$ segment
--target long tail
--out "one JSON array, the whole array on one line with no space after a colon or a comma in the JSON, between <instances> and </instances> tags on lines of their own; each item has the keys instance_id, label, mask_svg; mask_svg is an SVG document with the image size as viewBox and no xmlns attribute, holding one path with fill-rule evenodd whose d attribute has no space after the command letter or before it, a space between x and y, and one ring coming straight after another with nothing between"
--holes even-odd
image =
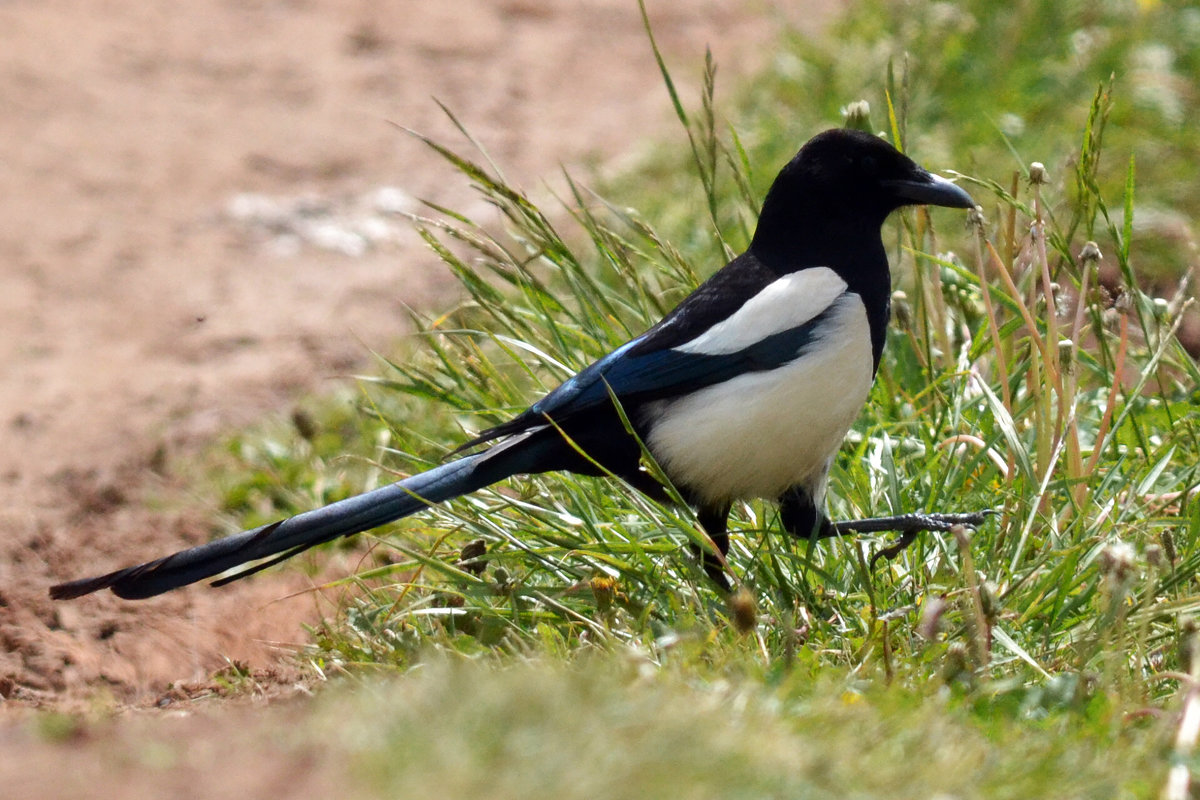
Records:
<instances>
[{"instance_id":1,"label":"long tail","mask_svg":"<svg viewBox=\"0 0 1200 800\"><path fill-rule=\"evenodd\" d=\"M433 504L458 497L520 472L538 472L538 444L527 439L528 434L505 441L485 452L464 457L390 485L276 522L175 553L163 558L96 577L76 580L52 586L48 592L53 599L71 599L107 588L126 600L148 598L208 578L240 565L269 558L267 562L257 564L215 583L220 585L248 575L324 542L362 532L417 512Z\"/></svg>"}]
</instances>

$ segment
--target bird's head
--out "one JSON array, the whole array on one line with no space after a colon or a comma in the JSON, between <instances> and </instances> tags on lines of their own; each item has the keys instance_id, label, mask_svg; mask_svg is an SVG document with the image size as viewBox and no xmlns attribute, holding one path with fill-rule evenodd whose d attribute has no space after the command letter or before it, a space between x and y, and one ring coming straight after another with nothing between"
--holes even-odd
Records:
<instances>
[{"instance_id":1,"label":"bird's head","mask_svg":"<svg viewBox=\"0 0 1200 800\"><path fill-rule=\"evenodd\" d=\"M948 180L930 173L878 136L856 130L834 129L819 134L806 143L777 176L763 204L756 240L769 240L776 245L797 236L810 237L823 231L833 236L837 231L866 234L872 228L877 231L889 213L903 206L923 204L972 209L975 203L967 192Z\"/></svg>"}]
</instances>

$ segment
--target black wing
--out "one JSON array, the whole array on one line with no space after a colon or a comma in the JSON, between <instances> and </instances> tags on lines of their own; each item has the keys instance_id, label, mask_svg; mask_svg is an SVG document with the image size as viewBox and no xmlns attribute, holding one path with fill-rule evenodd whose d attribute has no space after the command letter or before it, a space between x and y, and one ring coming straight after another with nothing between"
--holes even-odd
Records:
<instances>
[{"instance_id":1,"label":"black wing","mask_svg":"<svg viewBox=\"0 0 1200 800\"><path fill-rule=\"evenodd\" d=\"M458 449L465 449L481 443L546 425L549 419L560 425L574 416L594 410L610 402L610 390L628 410L637 404L684 394L733 378L742 373L774 369L795 359L815 337L829 310L800 325L771 335L737 352L717 355L681 352L675 348L696 338L717 323L729 317L749 299L779 277L750 254L743 254L699 287L657 325L576 374L513 419L485 431Z\"/></svg>"}]
</instances>

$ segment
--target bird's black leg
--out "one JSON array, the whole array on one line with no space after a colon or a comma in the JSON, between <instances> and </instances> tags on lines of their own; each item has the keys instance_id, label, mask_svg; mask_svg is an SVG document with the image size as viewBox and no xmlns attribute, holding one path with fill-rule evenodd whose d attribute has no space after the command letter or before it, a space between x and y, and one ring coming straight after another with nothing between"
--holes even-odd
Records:
<instances>
[{"instance_id":1,"label":"bird's black leg","mask_svg":"<svg viewBox=\"0 0 1200 800\"><path fill-rule=\"evenodd\" d=\"M817 508L808 491L801 487L792 487L780 500L782 522L785 530L801 538L821 539L854 534L893 531L901 534L895 543L877 552L871 559L872 564L881 557L890 559L900 553L914 542L918 533L929 531L948 531L956 525L978 527L994 510L963 513L911 513L893 516L834 522L830 522Z\"/></svg>"},{"instance_id":2,"label":"bird's black leg","mask_svg":"<svg viewBox=\"0 0 1200 800\"><path fill-rule=\"evenodd\" d=\"M917 512L887 517L871 518L832 523L833 532L827 535L834 536L855 533L894 531L906 534L928 531L948 531L956 525L974 527L983 523L987 517L996 513L992 508L977 512L955 513L931 513Z\"/></svg>"},{"instance_id":3,"label":"bird's black leg","mask_svg":"<svg viewBox=\"0 0 1200 800\"><path fill-rule=\"evenodd\" d=\"M960 513L931 513L917 512L893 516L844 521L831 524L832 532L826 535L833 536L874 532L895 531L901 534L895 543L876 552L871 560L871 567L880 557L892 559L915 541L918 533L929 531L948 531L958 525L977 527L996 511L988 509L984 511Z\"/></svg>"},{"instance_id":4,"label":"bird's black leg","mask_svg":"<svg viewBox=\"0 0 1200 800\"><path fill-rule=\"evenodd\" d=\"M713 508L699 505L697 512L698 520L705 533L712 541L722 557L728 552L727 518L732 506L727 504L722 507ZM671 498L665 487L648 473L640 470L621 475L630 485L657 502L667 504L671 503ZM707 548L694 543L690 546L692 551L701 561L706 575L726 591L730 591L732 586L724 571L723 561Z\"/></svg>"},{"instance_id":5,"label":"bird's black leg","mask_svg":"<svg viewBox=\"0 0 1200 800\"><path fill-rule=\"evenodd\" d=\"M692 550L700 559L705 573L719 586L727 592L731 590L732 586L724 570L724 557L728 551L729 542L727 530L727 518L731 508L730 503L717 508L700 506L698 510L698 520L704 531L712 541L720 555L720 557L708 549L694 543L690 546Z\"/></svg>"},{"instance_id":6,"label":"bird's black leg","mask_svg":"<svg viewBox=\"0 0 1200 800\"><path fill-rule=\"evenodd\" d=\"M829 520L817 507L809 491L803 487L796 486L789 489L780 499L781 522L786 531L801 539L820 539L836 535Z\"/></svg>"}]
</instances>

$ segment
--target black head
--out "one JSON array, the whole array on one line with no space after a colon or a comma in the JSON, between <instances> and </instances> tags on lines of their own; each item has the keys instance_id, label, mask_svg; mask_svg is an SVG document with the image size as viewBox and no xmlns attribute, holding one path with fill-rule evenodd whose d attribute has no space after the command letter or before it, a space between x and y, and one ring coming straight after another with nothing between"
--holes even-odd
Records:
<instances>
[{"instance_id":1,"label":"black head","mask_svg":"<svg viewBox=\"0 0 1200 800\"><path fill-rule=\"evenodd\" d=\"M780 246L815 237L860 236L878 232L887 215L904 205L925 204L971 209L975 203L965 191L949 181L928 172L879 137L855 130L832 129L813 137L780 172L765 198L754 245Z\"/></svg>"}]
</instances>

